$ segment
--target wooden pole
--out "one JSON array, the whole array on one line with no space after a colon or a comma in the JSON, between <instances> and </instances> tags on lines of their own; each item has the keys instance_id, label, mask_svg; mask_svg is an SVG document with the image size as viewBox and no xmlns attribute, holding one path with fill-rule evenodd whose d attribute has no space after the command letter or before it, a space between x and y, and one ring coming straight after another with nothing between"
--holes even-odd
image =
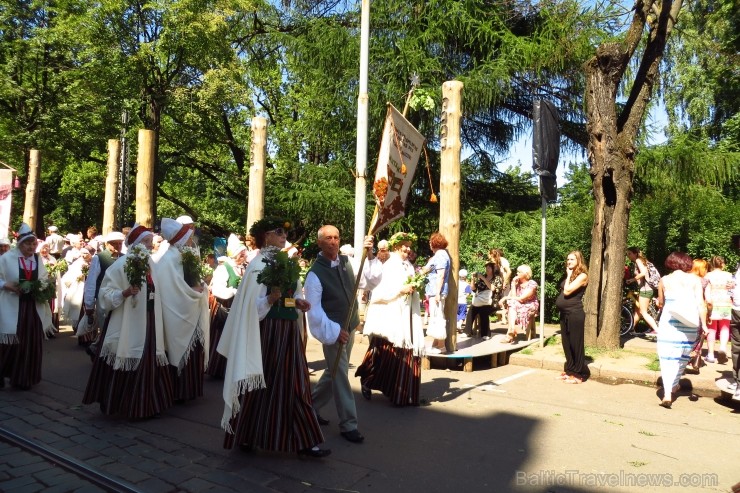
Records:
<instances>
[{"instance_id":1,"label":"wooden pole","mask_svg":"<svg viewBox=\"0 0 740 493\"><path fill-rule=\"evenodd\" d=\"M253 223L264 217L264 193L267 140L267 120L263 117L254 117L252 121L251 166L250 167L246 230L248 232Z\"/></svg>"},{"instance_id":2,"label":"wooden pole","mask_svg":"<svg viewBox=\"0 0 740 493\"><path fill-rule=\"evenodd\" d=\"M441 154L440 207L440 217L439 226L440 232L448 241L447 249L451 259L451 274L449 278L449 289L444 309L447 322L447 335L446 344L448 353L456 350L456 324L459 260L460 210L460 183L461 179L460 164L461 142L460 138L461 118L461 107L463 83L459 81L446 81L442 87L443 98L442 107L442 124L440 136Z\"/></svg>"},{"instance_id":3,"label":"wooden pole","mask_svg":"<svg viewBox=\"0 0 740 493\"><path fill-rule=\"evenodd\" d=\"M30 227L32 231L36 231L36 226L38 207L38 203L40 184L40 170L41 158L40 151L32 148L29 155L29 162L28 175L25 198L23 221Z\"/></svg>"},{"instance_id":4,"label":"wooden pole","mask_svg":"<svg viewBox=\"0 0 740 493\"><path fill-rule=\"evenodd\" d=\"M138 135L137 173L136 180L136 222L139 224L149 228L153 227L154 216L153 191L155 185L154 178L155 148L155 133L153 130L139 129Z\"/></svg>"},{"instance_id":5,"label":"wooden pole","mask_svg":"<svg viewBox=\"0 0 740 493\"><path fill-rule=\"evenodd\" d=\"M119 171L118 167L120 158L121 144L119 140L115 139L108 139L108 146L107 173L105 190L104 207L102 230L102 235L106 235L115 229L115 214L117 203L118 182L119 178Z\"/></svg>"}]
</instances>

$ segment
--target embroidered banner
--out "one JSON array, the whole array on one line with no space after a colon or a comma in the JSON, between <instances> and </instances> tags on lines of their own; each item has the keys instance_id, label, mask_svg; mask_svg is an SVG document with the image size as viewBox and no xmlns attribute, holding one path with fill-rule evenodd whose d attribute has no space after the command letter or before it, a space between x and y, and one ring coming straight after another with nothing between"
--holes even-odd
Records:
<instances>
[{"instance_id":1,"label":"embroidered banner","mask_svg":"<svg viewBox=\"0 0 740 493\"><path fill-rule=\"evenodd\" d=\"M8 238L10 219L10 215L12 199L13 172L12 170L2 169L0 172L0 238Z\"/></svg>"},{"instance_id":2,"label":"embroidered banner","mask_svg":"<svg viewBox=\"0 0 740 493\"><path fill-rule=\"evenodd\" d=\"M423 136L405 118L396 108L389 104L380 149L375 178L373 184L373 193L378 208L378 212L375 223L370 227L372 235L405 214L407 197L425 140Z\"/></svg>"}]
</instances>

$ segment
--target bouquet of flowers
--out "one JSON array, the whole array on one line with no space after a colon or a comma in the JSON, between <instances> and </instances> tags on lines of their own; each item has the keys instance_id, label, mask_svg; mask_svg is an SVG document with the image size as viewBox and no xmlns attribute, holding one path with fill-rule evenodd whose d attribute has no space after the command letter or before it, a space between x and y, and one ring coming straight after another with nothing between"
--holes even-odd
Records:
<instances>
[{"instance_id":1,"label":"bouquet of flowers","mask_svg":"<svg viewBox=\"0 0 740 493\"><path fill-rule=\"evenodd\" d=\"M48 279L41 279L43 280L30 281L24 280L20 282L20 288L22 292L28 294L29 292L36 302L47 302L56 297L56 290L55 283Z\"/></svg>"},{"instance_id":2,"label":"bouquet of flowers","mask_svg":"<svg viewBox=\"0 0 740 493\"><path fill-rule=\"evenodd\" d=\"M81 267L81 274L77 279L78 282L83 282L86 278L89 271L89 264L86 264Z\"/></svg>"},{"instance_id":3,"label":"bouquet of flowers","mask_svg":"<svg viewBox=\"0 0 740 493\"><path fill-rule=\"evenodd\" d=\"M257 275L257 282L265 285L269 288L276 287L280 288L283 293L295 289L296 283L300 275L300 268L296 260L288 256L287 252L277 251L277 249L268 248L262 250L264 257L262 260L266 265L264 269Z\"/></svg>"},{"instance_id":4,"label":"bouquet of flowers","mask_svg":"<svg viewBox=\"0 0 740 493\"><path fill-rule=\"evenodd\" d=\"M214 269L210 267L210 266L204 263L201 263L200 268L200 275L202 279L206 280L213 276Z\"/></svg>"},{"instance_id":5,"label":"bouquet of flowers","mask_svg":"<svg viewBox=\"0 0 740 493\"><path fill-rule=\"evenodd\" d=\"M131 286L141 287L146 282L146 278L149 268L150 251L143 245L137 244L129 250L126 261L124 265L124 271ZM132 298L132 303L135 308L136 305L136 298L134 294Z\"/></svg>"},{"instance_id":6,"label":"bouquet of flowers","mask_svg":"<svg viewBox=\"0 0 740 493\"><path fill-rule=\"evenodd\" d=\"M65 274L68 269L68 265L65 259L61 259L54 264L46 266L49 277L54 277L58 272L60 276Z\"/></svg>"},{"instance_id":7,"label":"bouquet of flowers","mask_svg":"<svg viewBox=\"0 0 740 493\"><path fill-rule=\"evenodd\" d=\"M189 287L194 287L199 286L202 281L202 262L197 252L194 248L186 246L180 247L181 260L183 268L184 278Z\"/></svg>"},{"instance_id":8,"label":"bouquet of flowers","mask_svg":"<svg viewBox=\"0 0 740 493\"><path fill-rule=\"evenodd\" d=\"M421 272L418 272L413 275L408 277L408 278L404 284L405 286L409 285L413 287L415 292L422 292L428 282L427 276Z\"/></svg>"}]
</instances>

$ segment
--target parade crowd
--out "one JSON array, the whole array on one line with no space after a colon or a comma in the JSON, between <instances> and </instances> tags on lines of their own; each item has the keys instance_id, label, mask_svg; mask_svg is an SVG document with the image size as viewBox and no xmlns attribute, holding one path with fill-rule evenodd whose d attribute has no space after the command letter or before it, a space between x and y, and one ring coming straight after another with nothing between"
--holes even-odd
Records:
<instances>
[{"instance_id":1,"label":"parade crowd","mask_svg":"<svg viewBox=\"0 0 740 493\"><path fill-rule=\"evenodd\" d=\"M162 218L158 234L139 224L100 236L93 226L83 234L61 236L53 224L42 242L25 223L18 229L13 249L9 240L0 238L0 385L26 391L41 380L43 341L58 335L60 323L71 325L78 340L93 362L82 402L97 405L104 414L144 420L161 414L173 405L202 397L204 376L223 380L223 413L224 447L285 452L317 458L328 456L321 427L330 424L320 413L333 400L341 436L352 443L363 443L349 372L349 360L357 330L370 338L368 349L354 375L360 379L362 397L369 400L379 391L395 406L420 405L421 357L445 353L450 348L444 309L450 289L452 264L446 238L437 231L428 237L432 255L424 266L415 266L417 236L402 231L376 244L368 235L356 256L350 245L341 246L340 230L329 224L318 229L318 255L310 264L286 238L292 223L272 216L255 222L246 236L230 235L224 246L202 256L191 217L176 218ZM662 279L638 248L628 248L624 281L636 291L635 320L643 319L656 339L665 391L660 406L671 408L681 375L706 337L708 344L707 362L726 361L730 338L735 379L740 379L740 267L729 273L721 256L705 261L675 251L667 257ZM535 337L534 320L539 310L538 288L531 267L523 263L513 270L500 249L491 249L483 272L459 271L457 325L457 339L491 339L490 316L500 315L507 328L504 345ZM559 379L568 384L584 383L589 377L585 356L583 296L589 281L587 264L580 251L572 251L566 257L556 305L560 313L560 333L566 361ZM305 351L308 332L322 344L326 369L312 389ZM662 312L657 321L647 310L653 296ZM734 398L740 399L740 390L734 383Z\"/></svg>"}]
</instances>

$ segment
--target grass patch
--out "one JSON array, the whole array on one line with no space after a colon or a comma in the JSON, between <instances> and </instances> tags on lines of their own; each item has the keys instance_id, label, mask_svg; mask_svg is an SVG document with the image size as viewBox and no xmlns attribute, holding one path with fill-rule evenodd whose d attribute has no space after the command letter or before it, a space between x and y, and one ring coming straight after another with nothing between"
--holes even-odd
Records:
<instances>
[{"instance_id":1,"label":"grass patch","mask_svg":"<svg viewBox=\"0 0 740 493\"><path fill-rule=\"evenodd\" d=\"M607 420L604 420L605 423L611 424L619 426L625 426L621 423Z\"/></svg>"},{"instance_id":2,"label":"grass patch","mask_svg":"<svg viewBox=\"0 0 740 493\"><path fill-rule=\"evenodd\" d=\"M561 337L557 335L553 335L549 337L547 337L544 341L544 346L546 347L552 345L557 345L561 344L560 338Z\"/></svg>"},{"instance_id":3,"label":"grass patch","mask_svg":"<svg viewBox=\"0 0 740 493\"><path fill-rule=\"evenodd\" d=\"M640 467L644 466L648 464L647 462L639 461L628 461L628 464L632 465L634 467Z\"/></svg>"},{"instance_id":4,"label":"grass patch","mask_svg":"<svg viewBox=\"0 0 740 493\"><path fill-rule=\"evenodd\" d=\"M529 355L531 355L535 352L534 351L531 346L529 346L524 349L520 351L520 354Z\"/></svg>"},{"instance_id":5,"label":"grass patch","mask_svg":"<svg viewBox=\"0 0 740 493\"><path fill-rule=\"evenodd\" d=\"M660 369L660 363L657 354L645 354L647 355L645 356L649 358L649 362L645 366L650 370L655 371L659 371Z\"/></svg>"},{"instance_id":6,"label":"grass patch","mask_svg":"<svg viewBox=\"0 0 740 493\"><path fill-rule=\"evenodd\" d=\"M642 430L638 433L647 436L657 436L657 435L651 432L643 430Z\"/></svg>"}]
</instances>

